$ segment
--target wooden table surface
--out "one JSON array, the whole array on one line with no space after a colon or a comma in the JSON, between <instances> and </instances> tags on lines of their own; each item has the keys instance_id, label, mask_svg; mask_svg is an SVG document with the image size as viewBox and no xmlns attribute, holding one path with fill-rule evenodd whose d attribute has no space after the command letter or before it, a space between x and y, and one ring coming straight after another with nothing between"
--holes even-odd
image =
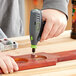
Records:
<instances>
[{"instance_id":1,"label":"wooden table surface","mask_svg":"<svg viewBox=\"0 0 76 76\"><path fill-rule=\"evenodd\" d=\"M61 62L57 63L57 65L56 66L52 66L40 68L33 69L21 71L10 74L5 74L7 75L3 74L0 76L18 76L16 75L21 76L76 76L76 60L72 60L70 61ZM59 36L55 38L49 39L43 42L39 43L38 42L38 46L36 52L44 52L51 53L64 51L75 50L76 48L76 40L70 38L70 35L71 31L65 31L64 33ZM23 37L11 38L11 40L17 41L19 44L19 48L15 50L6 51L5 53L7 53L11 55L17 56L18 55L31 54L30 42L29 37L30 36L25 36Z\"/></svg>"}]
</instances>

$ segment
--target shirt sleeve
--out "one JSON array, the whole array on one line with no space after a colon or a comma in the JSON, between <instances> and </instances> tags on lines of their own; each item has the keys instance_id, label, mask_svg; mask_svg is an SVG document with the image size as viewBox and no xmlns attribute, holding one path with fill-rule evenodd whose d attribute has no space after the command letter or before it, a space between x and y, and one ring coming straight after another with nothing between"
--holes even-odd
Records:
<instances>
[{"instance_id":1,"label":"shirt sleeve","mask_svg":"<svg viewBox=\"0 0 76 76\"><path fill-rule=\"evenodd\" d=\"M43 4L43 9L55 9L60 11L64 13L68 19L68 6L69 0L42 0L44 1Z\"/></svg>"}]
</instances>

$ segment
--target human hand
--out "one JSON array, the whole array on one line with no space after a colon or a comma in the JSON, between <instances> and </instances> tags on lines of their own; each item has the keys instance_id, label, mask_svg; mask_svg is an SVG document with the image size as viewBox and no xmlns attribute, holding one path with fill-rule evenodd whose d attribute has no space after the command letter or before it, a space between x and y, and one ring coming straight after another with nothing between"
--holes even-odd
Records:
<instances>
[{"instance_id":1,"label":"human hand","mask_svg":"<svg viewBox=\"0 0 76 76\"><path fill-rule=\"evenodd\" d=\"M51 9L45 9L47 10L42 10L42 13L43 21L46 21L46 23L44 27L44 28L41 39L40 41L41 41L51 38L56 37L62 33L62 31L63 33L67 25L67 21L66 16L65 14L57 10Z\"/></svg>"},{"instance_id":2,"label":"human hand","mask_svg":"<svg viewBox=\"0 0 76 76\"><path fill-rule=\"evenodd\" d=\"M7 55L2 52L0 52L0 67L5 74L9 73L13 73L13 70L17 71L18 70L18 66L14 60L14 59Z\"/></svg>"}]
</instances>

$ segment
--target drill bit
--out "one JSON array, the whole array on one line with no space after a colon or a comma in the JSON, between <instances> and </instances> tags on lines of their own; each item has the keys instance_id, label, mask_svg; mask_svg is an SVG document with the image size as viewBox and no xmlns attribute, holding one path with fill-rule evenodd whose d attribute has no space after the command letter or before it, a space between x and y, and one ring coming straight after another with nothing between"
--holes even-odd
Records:
<instances>
[{"instance_id":1,"label":"drill bit","mask_svg":"<svg viewBox=\"0 0 76 76\"><path fill-rule=\"evenodd\" d=\"M32 58L35 58L35 48L32 48Z\"/></svg>"}]
</instances>

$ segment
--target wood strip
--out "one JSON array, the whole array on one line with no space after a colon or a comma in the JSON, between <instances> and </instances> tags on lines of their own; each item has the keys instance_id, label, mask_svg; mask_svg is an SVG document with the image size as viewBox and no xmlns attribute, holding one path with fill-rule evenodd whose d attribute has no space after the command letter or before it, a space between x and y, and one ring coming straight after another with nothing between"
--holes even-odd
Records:
<instances>
[{"instance_id":1,"label":"wood strip","mask_svg":"<svg viewBox=\"0 0 76 76\"><path fill-rule=\"evenodd\" d=\"M11 56L16 62L17 63L19 67L19 71L24 70L32 69L36 68L45 67L52 66L56 65L56 63L64 61L73 60L75 60L76 58L76 50L74 50L70 51L61 52L53 53L38 53L34 56L36 57L32 57L32 55L31 54L27 55L15 56ZM1 69L0 70L0 74L2 74L3 73Z\"/></svg>"}]
</instances>

